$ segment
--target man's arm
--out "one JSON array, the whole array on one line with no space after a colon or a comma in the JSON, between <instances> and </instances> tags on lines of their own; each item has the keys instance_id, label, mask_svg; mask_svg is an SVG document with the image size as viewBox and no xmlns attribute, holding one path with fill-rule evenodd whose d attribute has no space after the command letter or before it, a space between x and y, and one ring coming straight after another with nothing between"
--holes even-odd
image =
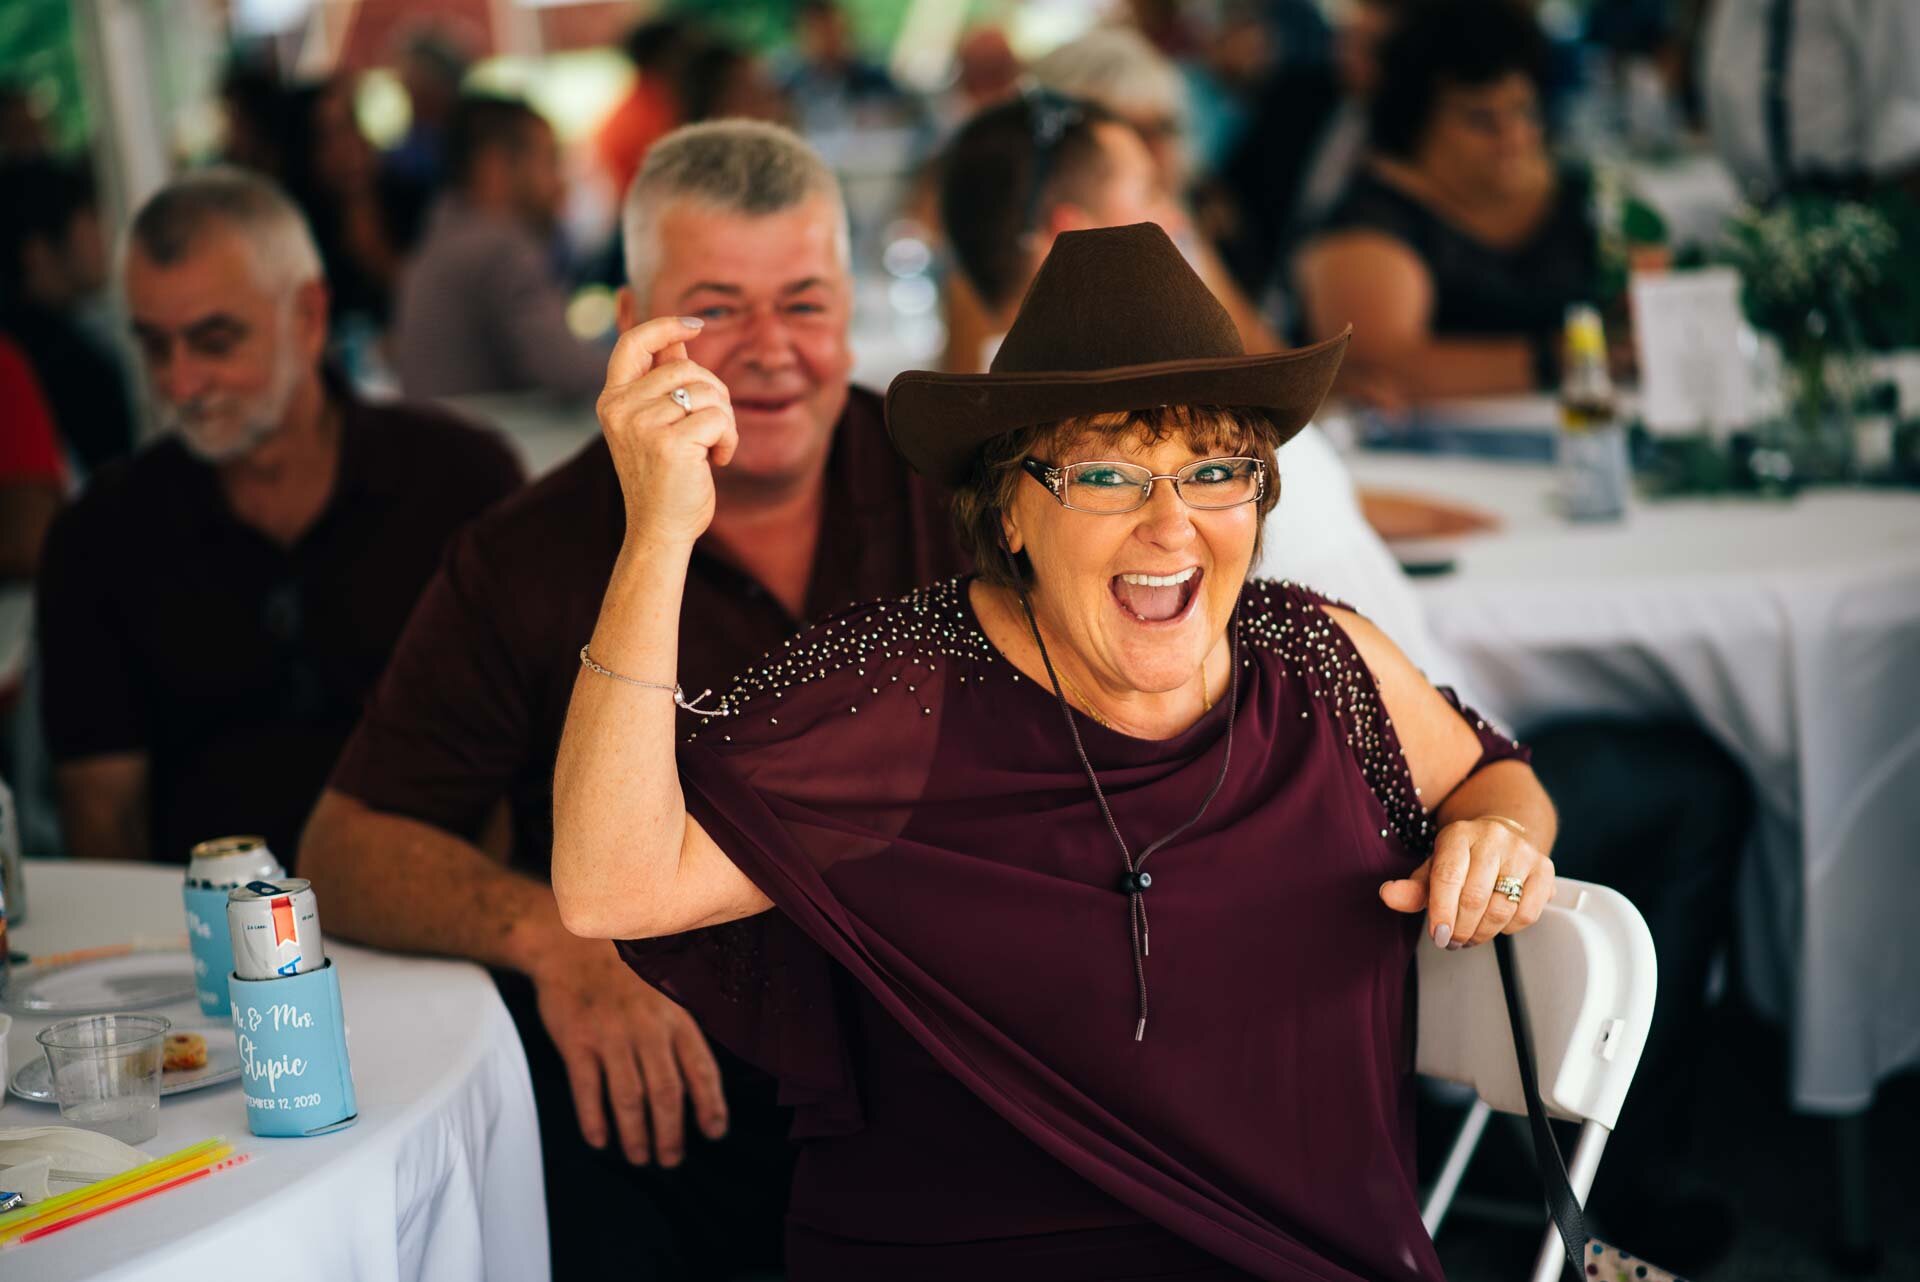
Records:
<instances>
[{"instance_id":1,"label":"man's arm","mask_svg":"<svg viewBox=\"0 0 1920 1282\"><path fill-rule=\"evenodd\" d=\"M1418 256L1399 239L1371 230L1334 232L1309 244L1296 259L1296 281L1305 305L1308 338L1329 338L1351 324L1354 331L1338 386L1364 398L1379 399L1378 387L1409 401L1534 391L1536 384L1532 347L1524 336L1441 340L1430 331L1435 292L1431 276Z\"/></svg>"},{"instance_id":2,"label":"man's arm","mask_svg":"<svg viewBox=\"0 0 1920 1282\"><path fill-rule=\"evenodd\" d=\"M149 762L145 752L125 752L82 758L56 766L55 783L66 852L79 858L142 860L151 859L149 819Z\"/></svg>"},{"instance_id":3,"label":"man's arm","mask_svg":"<svg viewBox=\"0 0 1920 1282\"><path fill-rule=\"evenodd\" d=\"M328 927L343 937L392 950L464 957L492 967L533 974L552 956L556 947L575 939L562 929L551 891L544 883L501 865L474 844L429 823L371 807L342 791L325 789L304 831L298 861L301 874L318 884L348 892L329 896Z\"/></svg>"},{"instance_id":4,"label":"man's arm","mask_svg":"<svg viewBox=\"0 0 1920 1282\"><path fill-rule=\"evenodd\" d=\"M711 1138L724 1133L728 1119L718 1068L696 1025L683 1009L632 974L609 942L578 939L562 929L551 888L482 850L512 781L538 752L536 692L544 671L540 640L515 639L517 590L496 583L499 561L472 526L455 541L412 615L368 707L303 834L297 865L326 898L330 932L378 947L457 956L530 976L543 1023L567 1067L582 1134L595 1147L605 1147L616 1129L629 1161L677 1165L685 1149L684 1120L689 1098L699 1126Z\"/></svg>"}]
</instances>

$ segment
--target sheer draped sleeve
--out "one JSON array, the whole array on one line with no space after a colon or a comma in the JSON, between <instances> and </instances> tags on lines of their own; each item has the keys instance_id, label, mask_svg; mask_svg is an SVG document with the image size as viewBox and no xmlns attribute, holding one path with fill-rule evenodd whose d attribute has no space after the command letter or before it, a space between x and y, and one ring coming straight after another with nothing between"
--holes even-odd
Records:
<instances>
[{"instance_id":1,"label":"sheer draped sleeve","mask_svg":"<svg viewBox=\"0 0 1920 1282\"><path fill-rule=\"evenodd\" d=\"M1402 746L1378 691L1377 682L1343 629L1324 616L1305 639L1288 647L1302 655L1332 652L1339 656L1339 663L1304 663L1304 675L1318 698L1334 709L1345 730L1346 743L1357 766L1386 813L1390 827L1409 849L1422 856L1430 852L1437 830L1422 799L1416 793ZM1282 617L1304 605L1317 611L1330 607L1358 614L1350 606L1292 582L1255 582L1248 591L1256 600L1247 613L1253 617ZM1474 732L1482 748L1472 773L1503 760L1530 761L1530 750L1509 737L1460 699L1452 687L1439 687L1439 692Z\"/></svg>"},{"instance_id":2,"label":"sheer draped sleeve","mask_svg":"<svg viewBox=\"0 0 1920 1282\"><path fill-rule=\"evenodd\" d=\"M620 943L629 966L693 1011L707 1033L780 1081L782 1102L796 1109L796 1138L846 1133L859 1128L863 1119L846 1040L849 981L818 941L824 936L858 948L858 932L823 881L834 865L881 855L893 843L917 805L939 804L943 792L929 776L941 732L941 662L959 657L992 662L992 656L959 634L931 636L927 629L938 608L920 595L847 612L781 647L743 678L723 703L728 712L682 745L679 763L688 812L777 906L750 919L663 939Z\"/></svg>"}]
</instances>

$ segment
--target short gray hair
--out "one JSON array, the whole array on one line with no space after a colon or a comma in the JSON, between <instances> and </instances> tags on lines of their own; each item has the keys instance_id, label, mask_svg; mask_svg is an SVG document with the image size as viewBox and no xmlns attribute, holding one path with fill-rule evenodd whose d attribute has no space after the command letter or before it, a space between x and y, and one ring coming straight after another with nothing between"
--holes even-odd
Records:
<instances>
[{"instance_id":1,"label":"short gray hair","mask_svg":"<svg viewBox=\"0 0 1920 1282\"><path fill-rule=\"evenodd\" d=\"M1047 54L1034 64L1031 72L1039 83L1062 94L1093 101L1125 119L1158 114L1184 127L1189 115L1188 90L1179 68L1133 27L1099 27Z\"/></svg>"},{"instance_id":2,"label":"short gray hair","mask_svg":"<svg viewBox=\"0 0 1920 1282\"><path fill-rule=\"evenodd\" d=\"M626 272L630 286L643 298L660 263L659 224L664 211L675 202L688 201L722 212L761 216L784 212L817 195L829 196L836 212L838 249L844 266L851 268L847 217L837 178L821 157L798 135L783 127L762 122L733 119L686 125L654 143L625 198L622 224Z\"/></svg>"},{"instance_id":3,"label":"short gray hair","mask_svg":"<svg viewBox=\"0 0 1920 1282\"><path fill-rule=\"evenodd\" d=\"M211 233L223 229L242 236L254 257L259 281L270 290L287 296L300 284L324 278L324 269L312 233L300 210L278 186L261 175L235 167L216 166L189 173L166 184L135 213L127 241L156 263L167 267L181 262Z\"/></svg>"}]
</instances>

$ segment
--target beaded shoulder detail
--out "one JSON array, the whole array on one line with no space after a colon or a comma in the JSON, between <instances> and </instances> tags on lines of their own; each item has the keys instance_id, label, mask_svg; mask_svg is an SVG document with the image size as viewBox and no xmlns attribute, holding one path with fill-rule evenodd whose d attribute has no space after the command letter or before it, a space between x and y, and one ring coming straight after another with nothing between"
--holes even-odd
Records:
<instances>
[{"instance_id":1,"label":"beaded shoulder detail","mask_svg":"<svg viewBox=\"0 0 1920 1282\"><path fill-rule=\"evenodd\" d=\"M850 700L847 711L856 715L861 694L881 695L879 686L861 686L862 679L885 680L888 686L906 685L909 693L918 693L912 675L901 670L917 668L936 674L941 658L1001 667L1018 679L979 630L961 594L966 591L967 579L957 575L897 597L852 607L795 636L768 654L736 683L718 706L734 716L717 718L692 735L709 741L726 738L728 724L739 716L757 716L797 687L834 679L845 686Z\"/></svg>"},{"instance_id":2,"label":"beaded shoulder detail","mask_svg":"<svg viewBox=\"0 0 1920 1282\"><path fill-rule=\"evenodd\" d=\"M1421 801L1402 747L1379 694L1377 682L1344 630L1321 607L1350 608L1291 581L1254 580L1243 593L1239 615L1243 644L1275 655L1284 671L1303 681L1314 704L1335 720L1367 783L1384 808L1389 827L1379 834L1384 838L1392 830L1409 849L1423 853L1430 849L1437 829ZM1314 715L1311 707L1301 717Z\"/></svg>"}]
</instances>

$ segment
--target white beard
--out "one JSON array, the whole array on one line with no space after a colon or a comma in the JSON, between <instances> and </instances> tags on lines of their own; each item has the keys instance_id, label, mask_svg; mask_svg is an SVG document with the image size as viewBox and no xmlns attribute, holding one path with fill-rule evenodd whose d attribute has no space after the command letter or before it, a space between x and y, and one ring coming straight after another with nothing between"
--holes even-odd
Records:
<instances>
[{"instance_id":1,"label":"white beard","mask_svg":"<svg viewBox=\"0 0 1920 1282\"><path fill-rule=\"evenodd\" d=\"M218 465L244 458L280 429L284 417L301 380L302 370L298 354L284 344L278 348L269 384L251 399L218 394L163 408L161 417L167 428L177 432L186 448L203 462ZM229 426L237 420L238 427Z\"/></svg>"}]
</instances>

